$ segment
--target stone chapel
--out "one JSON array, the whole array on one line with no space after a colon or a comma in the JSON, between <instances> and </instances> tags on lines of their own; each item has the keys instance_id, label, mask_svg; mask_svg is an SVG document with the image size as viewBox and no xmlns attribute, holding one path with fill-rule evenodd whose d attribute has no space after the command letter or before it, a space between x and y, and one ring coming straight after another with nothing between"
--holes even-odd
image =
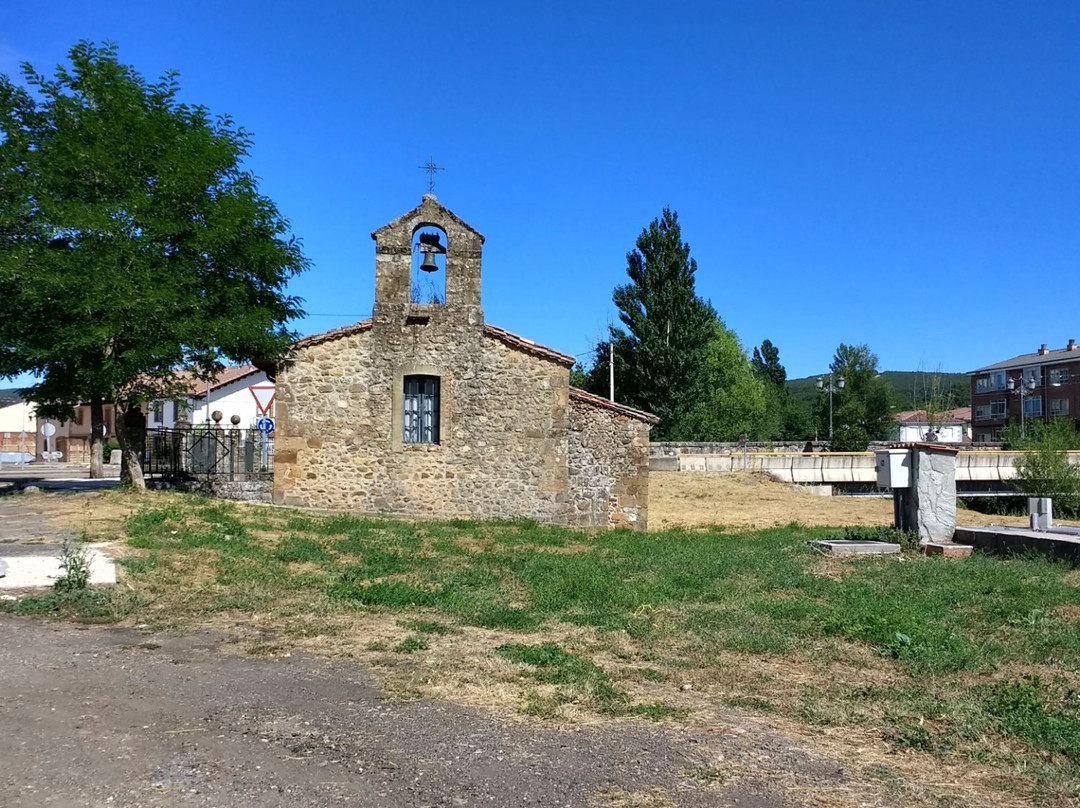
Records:
<instances>
[{"instance_id":1,"label":"stone chapel","mask_svg":"<svg viewBox=\"0 0 1080 808\"><path fill-rule=\"evenodd\" d=\"M524 517L542 522L587 527L647 528L649 432L657 418L569 386L574 358L485 323L481 303L481 256L484 237L428 194L419 206L374 232L376 293L372 320L298 340L277 374L277 418L273 496L276 503L406 517L506 519Z\"/></svg>"}]
</instances>

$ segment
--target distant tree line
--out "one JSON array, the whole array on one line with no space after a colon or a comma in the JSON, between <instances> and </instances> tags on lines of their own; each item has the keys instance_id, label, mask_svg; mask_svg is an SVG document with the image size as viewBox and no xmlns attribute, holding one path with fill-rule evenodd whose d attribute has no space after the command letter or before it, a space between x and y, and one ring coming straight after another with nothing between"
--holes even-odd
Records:
<instances>
[{"instance_id":1,"label":"distant tree line","mask_svg":"<svg viewBox=\"0 0 1080 808\"><path fill-rule=\"evenodd\" d=\"M834 380L844 378L843 390L833 395L832 436L830 440L827 383L820 390L811 379L790 384L777 346L767 338L749 354L735 332L728 328L710 301L701 298L694 287L698 266L682 236L677 213L668 207L639 234L634 247L626 256L628 282L615 288L613 298L620 320L597 345L590 366L575 368L573 382L602 397L609 393L609 352L614 354L616 400L661 417L652 434L654 440L714 441L782 441L827 440L834 451L863 451L873 442L894 436L894 413L901 409L925 409L931 421L945 417L946 411L970 402L966 377L946 374L880 374L877 356L865 345L839 344L828 368Z\"/></svg>"}]
</instances>

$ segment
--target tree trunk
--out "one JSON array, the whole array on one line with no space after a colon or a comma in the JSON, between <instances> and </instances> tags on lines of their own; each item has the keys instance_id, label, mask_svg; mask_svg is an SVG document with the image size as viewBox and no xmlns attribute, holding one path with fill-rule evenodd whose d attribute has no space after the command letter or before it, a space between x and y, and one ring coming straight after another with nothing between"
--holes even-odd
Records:
<instances>
[{"instance_id":1,"label":"tree trunk","mask_svg":"<svg viewBox=\"0 0 1080 808\"><path fill-rule=\"evenodd\" d=\"M93 396L90 403L90 419L91 425L90 446L90 479L100 479L104 477L103 460L104 428L105 424L104 417L104 404L101 396Z\"/></svg>"},{"instance_id":2,"label":"tree trunk","mask_svg":"<svg viewBox=\"0 0 1080 808\"><path fill-rule=\"evenodd\" d=\"M117 404L116 420L116 430L122 453L121 482L128 484L137 491L144 491L146 487L143 471L143 460L145 451L146 431L146 419L138 405L125 405L123 409Z\"/></svg>"}]
</instances>

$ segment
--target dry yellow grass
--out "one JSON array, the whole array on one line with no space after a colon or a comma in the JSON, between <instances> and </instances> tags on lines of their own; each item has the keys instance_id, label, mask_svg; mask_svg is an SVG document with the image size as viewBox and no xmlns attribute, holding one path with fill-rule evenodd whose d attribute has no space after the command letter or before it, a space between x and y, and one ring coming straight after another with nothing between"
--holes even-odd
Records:
<instances>
[{"instance_id":1,"label":"dry yellow grass","mask_svg":"<svg viewBox=\"0 0 1080 808\"><path fill-rule=\"evenodd\" d=\"M23 513L37 513L53 527L81 535L86 535L100 541L107 541L123 536L123 523L156 495L152 494L116 491L107 491L97 493L75 494L40 494L23 497Z\"/></svg>"},{"instance_id":2,"label":"dry yellow grass","mask_svg":"<svg viewBox=\"0 0 1080 808\"><path fill-rule=\"evenodd\" d=\"M764 529L797 523L806 527L889 526L893 523L892 499L862 497L820 496L774 480L763 474L730 474L674 472L650 474L649 525L653 531L679 527L694 528L715 525L748 530ZM966 526L985 526L994 525L1027 526L1028 518L984 514L960 508L957 514L958 524Z\"/></svg>"}]
</instances>

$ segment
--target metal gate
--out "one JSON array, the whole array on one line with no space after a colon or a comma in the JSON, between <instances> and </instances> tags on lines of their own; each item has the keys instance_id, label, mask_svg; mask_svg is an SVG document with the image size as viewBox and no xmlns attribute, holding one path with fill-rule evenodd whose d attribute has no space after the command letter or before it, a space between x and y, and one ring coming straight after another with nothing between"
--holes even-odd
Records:
<instances>
[{"instance_id":1,"label":"metal gate","mask_svg":"<svg viewBox=\"0 0 1080 808\"><path fill-rule=\"evenodd\" d=\"M214 426L198 425L182 429L148 429L144 462L145 475L157 477L202 476L235 480L263 478L273 472L274 437L255 429L226 428Z\"/></svg>"}]
</instances>

